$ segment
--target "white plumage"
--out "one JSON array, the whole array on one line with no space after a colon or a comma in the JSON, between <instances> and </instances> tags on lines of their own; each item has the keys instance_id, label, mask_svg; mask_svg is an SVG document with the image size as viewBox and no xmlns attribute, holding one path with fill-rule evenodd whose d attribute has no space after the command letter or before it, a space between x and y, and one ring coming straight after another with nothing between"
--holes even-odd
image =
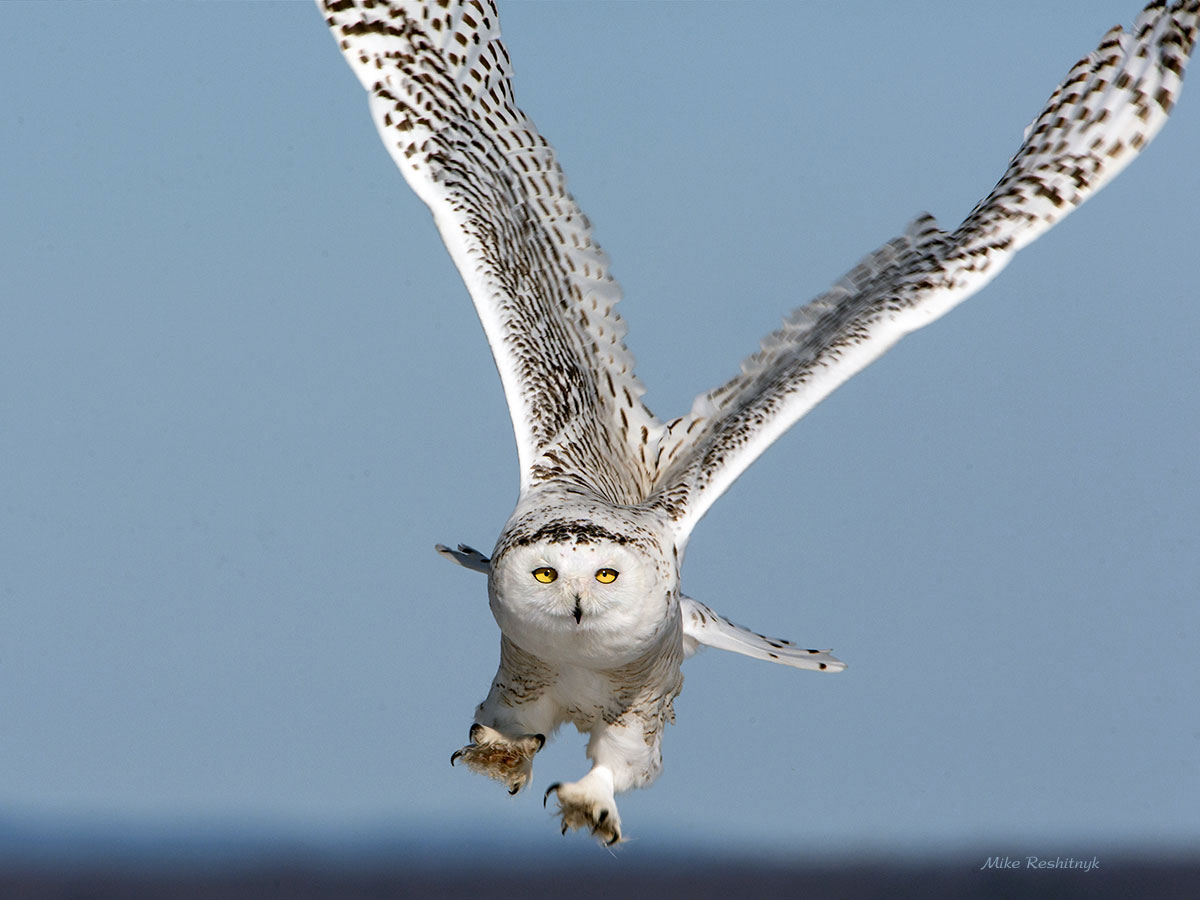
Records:
<instances>
[{"instance_id":1,"label":"white plumage","mask_svg":"<svg viewBox=\"0 0 1200 900\"><path fill-rule=\"evenodd\" d=\"M1025 133L1025 140L998 184L954 231L942 231L929 216L919 216L902 235L867 257L827 293L792 313L728 383L697 397L688 414L662 422L646 408L616 306L621 295L586 218L568 193L553 150L516 105L495 6L479 0L428 3L319 0L340 47L365 89L384 144L415 192L425 201L470 292L495 357L512 415L521 471L521 496L490 558L468 547L437 549L468 568L487 573L492 611L502 632L500 668L464 747L452 757L518 791L526 784L545 736L568 721L587 733L592 770L577 782L552 785L565 829L585 826L608 844L623 837L613 794L650 783L661 769L662 726L672 719L682 660L702 644L803 668L838 672L845 666L830 655L744 630L679 591L679 571L691 531L710 506L763 450L823 398L906 334L936 319L994 278L1016 251L1050 228L1110 180L1158 133L1175 102L1196 32L1200 1L1149 4L1129 30L1111 29L1093 53L1076 64Z\"/></svg>"}]
</instances>

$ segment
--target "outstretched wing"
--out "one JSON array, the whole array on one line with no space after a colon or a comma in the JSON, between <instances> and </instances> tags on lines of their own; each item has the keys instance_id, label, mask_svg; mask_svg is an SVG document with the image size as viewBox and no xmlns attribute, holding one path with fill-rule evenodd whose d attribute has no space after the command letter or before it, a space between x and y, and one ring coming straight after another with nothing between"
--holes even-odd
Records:
<instances>
[{"instance_id":1,"label":"outstretched wing","mask_svg":"<svg viewBox=\"0 0 1200 900\"><path fill-rule=\"evenodd\" d=\"M836 388L910 332L935 320L994 278L1015 253L1070 213L1126 166L1163 126L1179 92L1186 62L1195 41L1200 0L1164 4L1159 0L1145 8L1128 34L1118 27L1109 31L1095 51L1075 65L1025 133L1025 140L997 185L954 232L943 232L927 214L916 219L902 235L866 258L827 293L793 312L779 329L764 340L760 351L743 362L741 373L723 386L697 397L689 414L669 423L656 457L655 499L672 517L678 542L685 543L695 523L746 467L788 428Z\"/></svg>"},{"instance_id":2,"label":"outstretched wing","mask_svg":"<svg viewBox=\"0 0 1200 900\"><path fill-rule=\"evenodd\" d=\"M592 239L590 224L568 192L555 152L514 102L509 57L501 40L497 13L491 0L444 2L317 0L342 51L370 97L370 109L384 143L412 189L426 203L475 304L502 379L516 435L523 493L540 480L557 476L580 481L617 502L640 502L649 490L648 446L656 443L662 429L639 399L645 390L633 373L634 360L623 343L624 325L614 308L622 292L609 273L607 256Z\"/></svg>"}]
</instances>

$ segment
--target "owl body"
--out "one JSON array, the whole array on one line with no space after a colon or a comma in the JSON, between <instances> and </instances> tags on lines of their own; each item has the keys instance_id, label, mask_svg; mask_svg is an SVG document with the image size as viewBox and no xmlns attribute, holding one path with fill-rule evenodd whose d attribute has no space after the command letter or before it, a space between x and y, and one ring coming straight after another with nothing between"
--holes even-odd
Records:
<instances>
[{"instance_id":1,"label":"owl body","mask_svg":"<svg viewBox=\"0 0 1200 900\"><path fill-rule=\"evenodd\" d=\"M533 757L549 734L568 722L589 736L587 752L594 769L579 782L552 785L546 793L556 792L564 827L587 827L611 844L622 836L613 794L650 783L662 769L661 743L664 726L674 718L673 701L682 688L685 647L677 551L665 536L663 514L654 507L617 505L577 485L548 482L523 497L500 538L488 566L489 603L502 635L500 665L486 700L477 708L469 746L454 754L476 770L505 782L514 793L528 781Z\"/></svg>"}]
</instances>

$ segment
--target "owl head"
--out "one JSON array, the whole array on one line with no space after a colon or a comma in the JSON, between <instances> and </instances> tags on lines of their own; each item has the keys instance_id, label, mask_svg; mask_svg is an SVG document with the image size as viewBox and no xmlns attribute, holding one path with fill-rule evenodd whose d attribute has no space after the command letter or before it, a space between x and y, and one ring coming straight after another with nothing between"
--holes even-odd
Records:
<instances>
[{"instance_id":1,"label":"owl head","mask_svg":"<svg viewBox=\"0 0 1200 900\"><path fill-rule=\"evenodd\" d=\"M631 635L656 636L672 614L677 615L676 583L655 544L638 535L620 532L586 521L557 519L529 533L510 535L510 541L502 540L492 560L489 584L491 607L502 632L528 652L550 660L563 655L566 662L587 660L604 665L619 665L630 660L613 658L619 645L621 657L637 656L638 647L630 644Z\"/></svg>"}]
</instances>

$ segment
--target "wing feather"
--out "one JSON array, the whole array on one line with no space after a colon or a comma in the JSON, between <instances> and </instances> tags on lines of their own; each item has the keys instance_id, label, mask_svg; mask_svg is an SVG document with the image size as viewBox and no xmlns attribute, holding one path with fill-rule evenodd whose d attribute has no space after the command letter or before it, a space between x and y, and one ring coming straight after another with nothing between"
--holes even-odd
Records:
<instances>
[{"instance_id":1,"label":"wing feather","mask_svg":"<svg viewBox=\"0 0 1200 900\"><path fill-rule=\"evenodd\" d=\"M698 601L681 594L680 599L683 627L685 655L690 656L703 646L734 652L752 658L802 669L827 672L838 672L847 669L847 664L831 655L831 651L803 648L788 640L768 637L735 624Z\"/></svg>"},{"instance_id":2,"label":"wing feather","mask_svg":"<svg viewBox=\"0 0 1200 900\"><path fill-rule=\"evenodd\" d=\"M864 259L830 291L793 312L729 382L696 398L690 413L669 423L658 447L654 501L669 512L681 546L700 517L760 453L821 400L907 334L937 319L995 277L1016 252L1082 204L1127 165L1161 129L1179 94L1186 62L1195 42L1200 0L1167 4L1159 0L1146 7L1128 33L1117 27L1107 33L1095 51L1075 65L1025 132L1025 140L995 188L952 233L940 230L931 216L921 215L898 237Z\"/></svg>"},{"instance_id":3,"label":"wing feather","mask_svg":"<svg viewBox=\"0 0 1200 900\"><path fill-rule=\"evenodd\" d=\"M644 500L650 484L644 449L659 438L661 427L639 399L645 391L633 372L634 360L623 342L626 327L614 308L622 293L608 270L608 258L592 237L590 224L569 193L553 149L516 105L511 84L512 71L493 3L482 0L436 3L353 0L317 0L341 50L370 97L370 110L385 145L414 192L426 203L475 304L503 382L518 446L522 492L551 477L574 479L618 503Z\"/></svg>"}]
</instances>

